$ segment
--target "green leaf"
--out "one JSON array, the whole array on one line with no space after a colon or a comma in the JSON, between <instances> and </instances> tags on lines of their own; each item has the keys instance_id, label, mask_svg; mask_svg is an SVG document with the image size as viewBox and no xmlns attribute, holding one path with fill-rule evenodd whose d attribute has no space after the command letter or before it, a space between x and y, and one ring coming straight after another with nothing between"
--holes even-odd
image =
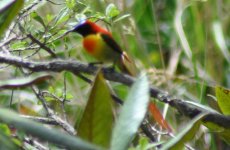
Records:
<instances>
[{"instance_id":1,"label":"green leaf","mask_svg":"<svg viewBox=\"0 0 230 150\"><path fill-rule=\"evenodd\" d=\"M110 18L113 18L119 15L120 13L120 12L117 7L113 4L112 3L108 5L106 9L106 16Z\"/></svg>"},{"instance_id":2,"label":"green leaf","mask_svg":"<svg viewBox=\"0 0 230 150\"><path fill-rule=\"evenodd\" d=\"M111 145L111 150L126 150L137 132L140 125L146 113L148 105L149 99L149 87L146 75L141 75L133 85L123 106L121 109L120 115L115 125L113 132L112 140Z\"/></svg>"},{"instance_id":3,"label":"green leaf","mask_svg":"<svg viewBox=\"0 0 230 150\"><path fill-rule=\"evenodd\" d=\"M211 122L202 122L203 125L207 127L207 128L213 132L214 132L220 136L224 141L230 145L230 129L222 127L218 125Z\"/></svg>"},{"instance_id":4,"label":"green leaf","mask_svg":"<svg viewBox=\"0 0 230 150\"><path fill-rule=\"evenodd\" d=\"M11 132L8 126L5 124L0 123L0 132L1 132L7 135L10 135Z\"/></svg>"},{"instance_id":5,"label":"green leaf","mask_svg":"<svg viewBox=\"0 0 230 150\"><path fill-rule=\"evenodd\" d=\"M66 95L66 99L69 100L73 99L74 98L72 94L71 93L67 93Z\"/></svg>"},{"instance_id":6,"label":"green leaf","mask_svg":"<svg viewBox=\"0 0 230 150\"><path fill-rule=\"evenodd\" d=\"M5 149L10 150L15 150L20 149L18 145L15 144L9 136L0 131L0 141L1 145L0 143L0 149L3 150L7 150Z\"/></svg>"},{"instance_id":7,"label":"green leaf","mask_svg":"<svg viewBox=\"0 0 230 150\"><path fill-rule=\"evenodd\" d=\"M46 17L46 22L49 23L54 19L54 16L51 14L47 14Z\"/></svg>"},{"instance_id":8,"label":"green leaf","mask_svg":"<svg viewBox=\"0 0 230 150\"><path fill-rule=\"evenodd\" d=\"M65 134L64 133L57 130L52 129L45 127L42 125L38 123L36 123L32 121L21 117L17 114L7 109L1 108L0 111L0 120L5 123L13 125L14 127L27 133L31 135L39 138L43 140L44 141L46 141L63 146L67 149L75 149L88 150L92 150L101 149L82 140L78 138Z\"/></svg>"},{"instance_id":9,"label":"green leaf","mask_svg":"<svg viewBox=\"0 0 230 150\"><path fill-rule=\"evenodd\" d=\"M56 23L56 25L58 25L67 21L70 17L68 10L69 9L62 9L58 15L57 15L55 19Z\"/></svg>"},{"instance_id":10,"label":"green leaf","mask_svg":"<svg viewBox=\"0 0 230 150\"><path fill-rule=\"evenodd\" d=\"M1 0L0 3L0 37L1 35L10 24L11 22L17 14L21 8L24 2L24 0Z\"/></svg>"},{"instance_id":11,"label":"green leaf","mask_svg":"<svg viewBox=\"0 0 230 150\"><path fill-rule=\"evenodd\" d=\"M66 5L69 9L73 9L76 4L76 1L74 0L66 0Z\"/></svg>"},{"instance_id":12,"label":"green leaf","mask_svg":"<svg viewBox=\"0 0 230 150\"><path fill-rule=\"evenodd\" d=\"M207 114L203 114L199 115L190 122L187 125L182 131L179 131L181 132L166 143L164 145L160 150L169 150L167 149L174 150L178 150L182 149L185 143L193 138L195 134L199 128L201 123L201 119Z\"/></svg>"},{"instance_id":13,"label":"green leaf","mask_svg":"<svg viewBox=\"0 0 230 150\"><path fill-rule=\"evenodd\" d=\"M228 89L222 88L224 87L217 86L215 89L217 100L219 106L224 115L230 115L230 90Z\"/></svg>"},{"instance_id":14,"label":"green leaf","mask_svg":"<svg viewBox=\"0 0 230 150\"><path fill-rule=\"evenodd\" d=\"M82 138L91 142L92 143L108 148L109 146L112 133L113 120L112 104L112 100L111 96L110 91L103 76L101 72L100 71L97 75L92 89L81 121L78 130L78 135Z\"/></svg>"},{"instance_id":15,"label":"green leaf","mask_svg":"<svg viewBox=\"0 0 230 150\"><path fill-rule=\"evenodd\" d=\"M22 144L20 140L19 142L19 138L13 138L11 135L11 131L8 125L0 123L0 140L1 146L0 144L0 149L8 149L12 150L15 149L19 149L19 146L23 145Z\"/></svg>"},{"instance_id":16,"label":"green leaf","mask_svg":"<svg viewBox=\"0 0 230 150\"><path fill-rule=\"evenodd\" d=\"M33 12L30 14L31 18L32 18L38 22L43 25L44 29L45 28L45 24L41 16L39 16L37 12L33 11L35 12Z\"/></svg>"},{"instance_id":17,"label":"green leaf","mask_svg":"<svg viewBox=\"0 0 230 150\"><path fill-rule=\"evenodd\" d=\"M117 22L118 22L131 16L130 14L126 14L124 15L123 15L115 20L114 19L114 23Z\"/></svg>"},{"instance_id":18,"label":"green leaf","mask_svg":"<svg viewBox=\"0 0 230 150\"><path fill-rule=\"evenodd\" d=\"M11 49L15 49L24 48L26 46L27 42L25 41L18 41L16 42L11 45L10 44Z\"/></svg>"}]
</instances>

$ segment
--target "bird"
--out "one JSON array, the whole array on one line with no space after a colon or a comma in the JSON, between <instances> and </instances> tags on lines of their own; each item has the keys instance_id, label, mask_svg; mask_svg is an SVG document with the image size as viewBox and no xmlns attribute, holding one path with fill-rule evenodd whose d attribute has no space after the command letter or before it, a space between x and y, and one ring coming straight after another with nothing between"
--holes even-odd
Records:
<instances>
[{"instance_id":1,"label":"bird","mask_svg":"<svg viewBox=\"0 0 230 150\"><path fill-rule=\"evenodd\" d=\"M75 26L72 30L72 32L75 32L83 36L83 46L87 53L94 57L95 59L101 63L113 63L113 69L116 64L121 71L122 72L128 74L132 76L137 76L137 71L136 66L134 62L131 58L132 57L128 56L126 52L122 50L122 49L119 45L114 39L112 35L112 33L93 22L88 20L84 20L79 24Z\"/></svg>"},{"instance_id":2,"label":"bird","mask_svg":"<svg viewBox=\"0 0 230 150\"><path fill-rule=\"evenodd\" d=\"M86 20L81 22L81 23L77 25L70 31L75 32L76 32L83 36L83 46L88 53L95 58L100 62L105 63L112 62L113 64L118 66L118 67L122 72L127 74L133 77L137 77L138 73L136 66L133 60L128 56L126 52L122 50L122 49L112 36L111 32L101 27L92 21ZM153 117L162 127L167 129L171 133L171 129L167 122L164 119L160 111L154 103L150 101L149 106L148 108Z\"/></svg>"}]
</instances>

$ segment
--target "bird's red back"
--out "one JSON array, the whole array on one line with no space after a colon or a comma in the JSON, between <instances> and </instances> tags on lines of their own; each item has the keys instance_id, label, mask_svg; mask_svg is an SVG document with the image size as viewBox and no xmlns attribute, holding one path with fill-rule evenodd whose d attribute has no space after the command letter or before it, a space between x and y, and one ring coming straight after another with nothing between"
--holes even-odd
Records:
<instances>
[{"instance_id":1,"label":"bird's red back","mask_svg":"<svg viewBox=\"0 0 230 150\"><path fill-rule=\"evenodd\" d=\"M105 29L99 26L95 23L88 20L87 21L86 19L85 24L91 25L90 26L94 32L99 33L107 34L108 35L112 37L112 34L108 31Z\"/></svg>"}]
</instances>

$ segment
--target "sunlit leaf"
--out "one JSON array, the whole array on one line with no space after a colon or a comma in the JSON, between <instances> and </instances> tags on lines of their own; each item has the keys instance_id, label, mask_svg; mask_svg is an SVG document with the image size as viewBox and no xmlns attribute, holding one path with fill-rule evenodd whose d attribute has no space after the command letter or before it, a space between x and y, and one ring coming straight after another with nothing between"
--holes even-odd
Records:
<instances>
[{"instance_id":1,"label":"sunlit leaf","mask_svg":"<svg viewBox=\"0 0 230 150\"><path fill-rule=\"evenodd\" d=\"M47 14L46 16L46 20L48 23L52 21L54 17L52 14Z\"/></svg>"},{"instance_id":2,"label":"sunlit leaf","mask_svg":"<svg viewBox=\"0 0 230 150\"><path fill-rule=\"evenodd\" d=\"M160 150L169 150L167 149L174 150L179 150L183 148L185 143L190 140L194 137L199 128L201 123L201 119L206 115L204 114L200 114L202 115L199 115L187 124L182 131L180 131L176 137L174 137L166 143L163 146Z\"/></svg>"},{"instance_id":3,"label":"sunlit leaf","mask_svg":"<svg viewBox=\"0 0 230 150\"><path fill-rule=\"evenodd\" d=\"M230 115L230 90L228 89L226 89L222 87L217 86L215 89L216 93L217 101L220 108L224 115Z\"/></svg>"},{"instance_id":4,"label":"sunlit leaf","mask_svg":"<svg viewBox=\"0 0 230 150\"><path fill-rule=\"evenodd\" d=\"M113 120L112 103L112 99L110 93L110 91L105 81L101 72L99 72L96 77L95 80L93 87L91 91L90 96L88 101L78 129L78 136L95 144L108 148L109 146L112 133Z\"/></svg>"},{"instance_id":5,"label":"sunlit leaf","mask_svg":"<svg viewBox=\"0 0 230 150\"><path fill-rule=\"evenodd\" d=\"M76 1L74 0L66 0L66 6L71 9L74 8L75 4L76 6Z\"/></svg>"},{"instance_id":6,"label":"sunlit leaf","mask_svg":"<svg viewBox=\"0 0 230 150\"><path fill-rule=\"evenodd\" d=\"M126 150L128 147L133 138L137 132L140 125L146 113L149 100L149 88L147 79L146 75L141 75L137 80L132 87L128 96L121 109L120 115L115 125L113 132L112 140L111 145L111 150Z\"/></svg>"},{"instance_id":7,"label":"sunlit leaf","mask_svg":"<svg viewBox=\"0 0 230 150\"><path fill-rule=\"evenodd\" d=\"M13 49L25 48L23 47L25 47L27 42L25 41L20 41L16 42L9 46Z\"/></svg>"},{"instance_id":8,"label":"sunlit leaf","mask_svg":"<svg viewBox=\"0 0 230 150\"><path fill-rule=\"evenodd\" d=\"M68 149L75 149L88 150L92 150L101 149L82 140L76 137L71 136L57 130L52 129L52 130L38 123L36 123L32 121L21 117L15 113L7 109L1 108L0 111L0 120L5 123L13 125L13 126L19 130L21 130L29 134L39 138L43 140L43 141L47 141L56 144L61 145Z\"/></svg>"},{"instance_id":9,"label":"sunlit leaf","mask_svg":"<svg viewBox=\"0 0 230 150\"><path fill-rule=\"evenodd\" d=\"M24 0L1 0L0 3L0 36L10 24L11 22L15 17L18 13L22 6L24 2Z\"/></svg>"},{"instance_id":10,"label":"sunlit leaf","mask_svg":"<svg viewBox=\"0 0 230 150\"><path fill-rule=\"evenodd\" d=\"M120 13L120 12L117 7L113 4L112 3L108 5L106 9L106 14L105 12L106 16L108 16L109 18L113 18L119 15Z\"/></svg>"}]
</instances>

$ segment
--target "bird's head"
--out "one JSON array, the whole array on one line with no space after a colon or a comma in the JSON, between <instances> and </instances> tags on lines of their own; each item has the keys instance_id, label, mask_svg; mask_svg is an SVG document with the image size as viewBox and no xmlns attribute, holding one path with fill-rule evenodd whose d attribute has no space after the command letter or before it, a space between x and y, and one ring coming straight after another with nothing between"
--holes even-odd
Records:
<instances>
[{"instance_id":1,"label":"bird's head","mask_svg":"<svg viewBox=\"0 0 230 150\"><path fill-rule=\"evenodd\" d=\"M84 37L89 35L92 34L102 33L111 35L111 33L110 33L106 30L102 28L95 23L88 20L86 20L80 23L81 24L76 25L72 31L75 32L76 32L80 34Z\"/></svg>"},{"instance_id":2,"label":"bird's head","mask_svg":"<svg viewBox=\"0 0 230 150\"><path fill-rule=\"evenodd\" d=\"M84 37L90 34L96 34L96 33L93 28L94 24L93 22L87 20L80 23L81 24L76 25L72 31L75 32L79 33L80 34Z\"/></svg>"}]
</instances>

